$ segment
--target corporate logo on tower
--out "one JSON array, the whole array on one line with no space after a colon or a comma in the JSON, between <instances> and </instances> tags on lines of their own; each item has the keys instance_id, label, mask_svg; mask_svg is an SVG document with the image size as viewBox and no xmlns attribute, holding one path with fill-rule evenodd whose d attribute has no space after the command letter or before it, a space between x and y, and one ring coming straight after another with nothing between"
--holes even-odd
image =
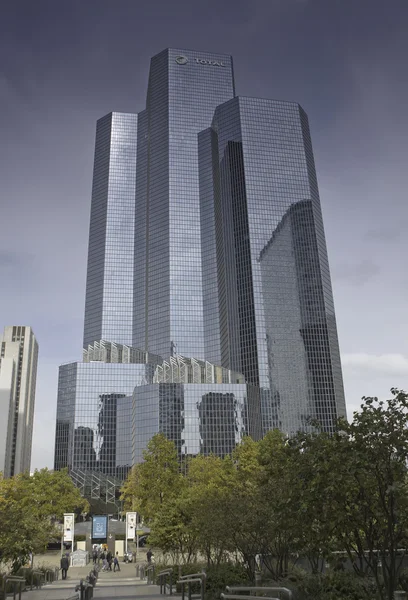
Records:
<instances>
[{"instance_id":1,"label":"corporate logo on tower","mask_svg":"<svg viewBox=\"0 0 408 600\"><path fill-rule=\"evenodd\" d=\"M196 58L195 61L198 64L214 66L221 67L225 67L225 65L222 61L205 59Z\"/></svg>"},{"instance_id":2,"label":"corporate logo on tower","mask_svg":"<svg viewBox=\"0 0 408 600\"><path fill-rule=\"evenodd\" d=\"M195 61L196 64L205 65L207 65L219 67L225 67L225 63L221 61L208 59L196 58ZM175 58L175 62L179 65L184 65L188 63L188 58L184 56L180 55Z\"/></svg>"}]
</instances>

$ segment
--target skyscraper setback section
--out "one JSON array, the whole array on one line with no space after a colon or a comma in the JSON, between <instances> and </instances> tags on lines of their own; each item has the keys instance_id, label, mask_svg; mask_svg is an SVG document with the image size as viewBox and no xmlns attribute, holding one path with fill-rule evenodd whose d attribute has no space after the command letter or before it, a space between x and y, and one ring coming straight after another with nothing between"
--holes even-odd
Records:
<instances>
[{"instance_id":1,"label":"skyscraper setback section","mask_svg":"<svg viewBox=\"0 0 408 600\"><path fill-rule=\"evenodd\" d=\"M210 333L205 356L220 357L224 366L243 373L247 381L261 388L263 411L263 431L278 427L290 434L307 427L311 416L320 420L324 429L332 433L338 415L346 416L331 284L314 162L307 117L302 108L296 103L253 98L237 97L216 108L211 129L199 135L200 168L203 172L201 179L201 215L204 298L204 320ZM212 176L205 178L211 164Z\"/></svg>"},{"instance_id":2,"label":"skyscraper setback section","mask_svg":"<svg viewBox=\"0 0 408 600\"><path fill-rule=\"evenodd\" d=\"M169 48L152 58L145 109L138 114L111 113L97 122L84 332L85 364L61 366L57 416L56 466L124 474L131 461L139 460L147 439L159 430L175 440L180 453L216 451L223 456L246 434L258 437L263 432L276 426L289 434L310 428L310 418L319 419L326 432L334 431L337 416L346 415L335 317L323 225L307 116L297 103L236 96L232 58L226 55ZM119 462L113 457L118 447Z\"/></svg>"}]
</instances>

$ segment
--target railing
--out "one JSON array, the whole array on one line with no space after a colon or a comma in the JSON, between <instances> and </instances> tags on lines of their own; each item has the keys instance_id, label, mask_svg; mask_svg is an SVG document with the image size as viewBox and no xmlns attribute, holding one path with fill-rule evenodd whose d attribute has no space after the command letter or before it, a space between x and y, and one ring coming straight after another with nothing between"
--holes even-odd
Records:
<instances>
[{"instance_id":1,"label":"railing","mask_svg":"<svg viewBox=\"0 0 408 600\"><path fill-rule=\"evenodd\" d=\"M203 570L201 573L192 574L181 576L177 583L177 584L181 584L181 588L182 600L185 600L185 587L187 584L187 594L188 600L192 600L198 598L204 600L206 579L206 574ZM200 594L192 594L192 588L196 583L200 584Z\"/></svg>"},{"instance_id":2,"label":"railing","mask_svg":"<svg viewBox=\"0 0 408 600\"><path fill-rule=\"evenodd\" d=\"M290 589L283 587L263 587L259 586L249 587L234 587L226 586L226 593L221 593L221 600L253 600L254 596L259 594L261 592L268 594L274 594L274 596L269 595L262 598L265 600L279 600L282 593L288 600L292 600L292 592ZM243 595L242 592L247 592L247 595Z\"/></svg>"},{"instance_id":3,"label":"railing","mask_svg":"<svg viewBox=\"0 0 408 600\"><path fill-rule=\"evenodd\" d=\"M153 564L149 564L145 569L145 575L147 580L147 584L149 585L155 583L155 565Z\"/></svg>"},{"instance_id":4,"label":"railing","mask_svg":"<svg viewBox=\"0 0 408 600\"><path fill-rule=\"evenodd\" d=\"M169 586L169 595L173 595L173 586L172 582L173 574L173 569L166 569L168 570L161 571L158 575L158 582L160 586L160 594L166 595L167 591L167 586Z\"/></svg>"},{"instance_id":5,"label":"railing","mask_svg":"<svg viewBox=\"0 0 408 600\"><path fill-rule=\"evenodd\" d=\"M91 570L89 574L86 578L86 581L92 585L94 588L98 579L99 573L100 568L98 566L94 566Z\"/></svg>"},{"instance_id":6,"label":"railing","mask_svg":"<svg viewBox=\"0 0 408 600\"><path fill-rule=\"evenodd\" d=\"M59 568L51 569L46 569L45 571L35 570L29 570L28 573L26 568L23 569L24 576L6 576L3 581L2 592L4 598L6 597L7 591L7 584L13 584L13 597L15 600L17 593L17 587L19 588L18 592L19 600L21 597L21 591L24 589L28 589L33 590L33 588L40 589L44 585L58 580L59 576Z\"/></svg>"},{"instance_id":7,"label":"railing","mask_svg":"<svg viewBox=\"0 0 408 600\"><path fill-rule=\"evenodd\" d=\"M99 567L94 566L85 580L81 579L79 584L76 586L75 591L80 593L78 598L78 594L66 600L91 600L93 597L93 590L97 582L99 574Z\"/></svg>"},{"instance_id":8,"label":"railing","mask_svg":"<svg viewBox=\"0 0 408 600\"><path fill-rule=\"evenodd\" d=\"M22 591L25 586L26 582L25 577L9 576L5 576L3 580L3 584L2 588L3 598L6 599L7 593L8 584L11 584L13 589L13 599L16 600L17 591L18 587L18 596L19 600L21 600L21 595Z\"/></svg>"},{"instance_id":9,"label":"railing","mask_svg":"<svg viewBox=\"0 0 408 600\"><path fill-rule=\"evenodd\" d=\"M136 564L136 577L140 578L141 580L145 579L146 573L146 567L148 566L147 563L138 563L140 564Z\"/></svg>"},{"instance_id":10,"label":"railing","mask_svg":"<svg viewBox=\"0 0 408 600\"><path fill-rule=\"evenodd\" d=\"M59 568L54 568L56 569L46 569L45 574L45 583L51 583L59 579Z\"/></svg>"},{"instance_id":11,"label":"railing","mask_svg":"<svg viewBox=\"0 0 408 600\"><path fill-rule=\"evenodd\" d=\"M30 589L32 590L34 586L38 589L41 589L42 585L44 585L45 581L45 575L43 571L36 570L32 570L31 572L31 576Z\"/></svg>"},{"instance_id":12,"label":"railing","mask_svg":"<svg viewBox=\"0 0 408 600\"><path fill-rule=\"evenodd\" d=\"M75 592L79 592L79 596L80 600L90 600L93 596L93 588L94 586L92 584L85 580L81 579L79 584L75 587Z\"/></svg>"}]
</instances>

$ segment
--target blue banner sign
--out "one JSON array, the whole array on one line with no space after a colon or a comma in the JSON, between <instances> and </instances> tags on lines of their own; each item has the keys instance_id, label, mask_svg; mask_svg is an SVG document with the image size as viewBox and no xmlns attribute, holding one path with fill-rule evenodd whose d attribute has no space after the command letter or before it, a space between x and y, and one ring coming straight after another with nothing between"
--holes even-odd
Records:
<instances>
[{"instance_id":1,"label":"blue banner sign","mask_svg":"<svg viewBox=\"0 0 408 600\"><path fill-rule=\"evenodd\" d=\"M93 516L92 521L92 538L107 538L107 516Z\"/></svg>"}]
</instances>

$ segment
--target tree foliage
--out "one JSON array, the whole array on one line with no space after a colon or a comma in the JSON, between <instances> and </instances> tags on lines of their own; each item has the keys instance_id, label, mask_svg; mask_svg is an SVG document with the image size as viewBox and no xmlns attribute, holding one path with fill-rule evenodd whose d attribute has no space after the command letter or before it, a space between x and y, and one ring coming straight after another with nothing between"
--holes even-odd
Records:
<instances>
[{"instance_id":1,"label":"tree foliage","mask_svg":"<svg viewBox=\"0 0 408 600\"><path fill-rule=\"evenodd\" d=\"M176 448L163 434L157 434L149 441L147 449L144 453L144 462L134 466L122 489L122 497L125 509L135 509L144 517L147 523L156 514L163 502L168 502L179 493L183 480L180 474Z\"/></svg>"},{"instance_id":2,"label":"tree foliage","mask_svg":"<svg viewBox=\"0 0 408 600\"><path fill-rule=\"evenodd\" d=\"M407 472L408 458L408 394L393 388L391 399L384 401L364 397L360 412L355 413L351 422L339 420L337 432L331 436L323 432L301 433L288 440L280 431L271 431L258 443L247 437L228 457L198 456L190 460L183 474L179 470L175 446L161 435L152 439L145 454L145 462L135 468L123 488L123 498L148 520L152 529L151 540L164 551L185 562L194 561L198 553L206 557L208 565L213 567L234 555L243 563L252 580L256 571L255 555L262 555L263 563L274 579L283 579L299 555L308 559L313 572L318 573L326 561L333 561L334 551L349 557L357 576L376 581L379 598L391 600L398 583L398 571L407 546L408 506Z\"/></svg>"},{"instance_id":3,"label":"tree foliage","mask_svg":"<svg viewBox=\"0 0 408 600\"><path fill-rule=\"evenodd\" d=\"M36 471L31 477L27 472L7 479L0 476L0 559L4 562L11 562L15 567L25 562L30 554L43 551L53 537L59 538L60 534L56 529L56 523L62 520L63 512L87 512L89 508L88 502L82 498L66 471L50 471L46 469Z\"/></svg>"}]
</instances>

